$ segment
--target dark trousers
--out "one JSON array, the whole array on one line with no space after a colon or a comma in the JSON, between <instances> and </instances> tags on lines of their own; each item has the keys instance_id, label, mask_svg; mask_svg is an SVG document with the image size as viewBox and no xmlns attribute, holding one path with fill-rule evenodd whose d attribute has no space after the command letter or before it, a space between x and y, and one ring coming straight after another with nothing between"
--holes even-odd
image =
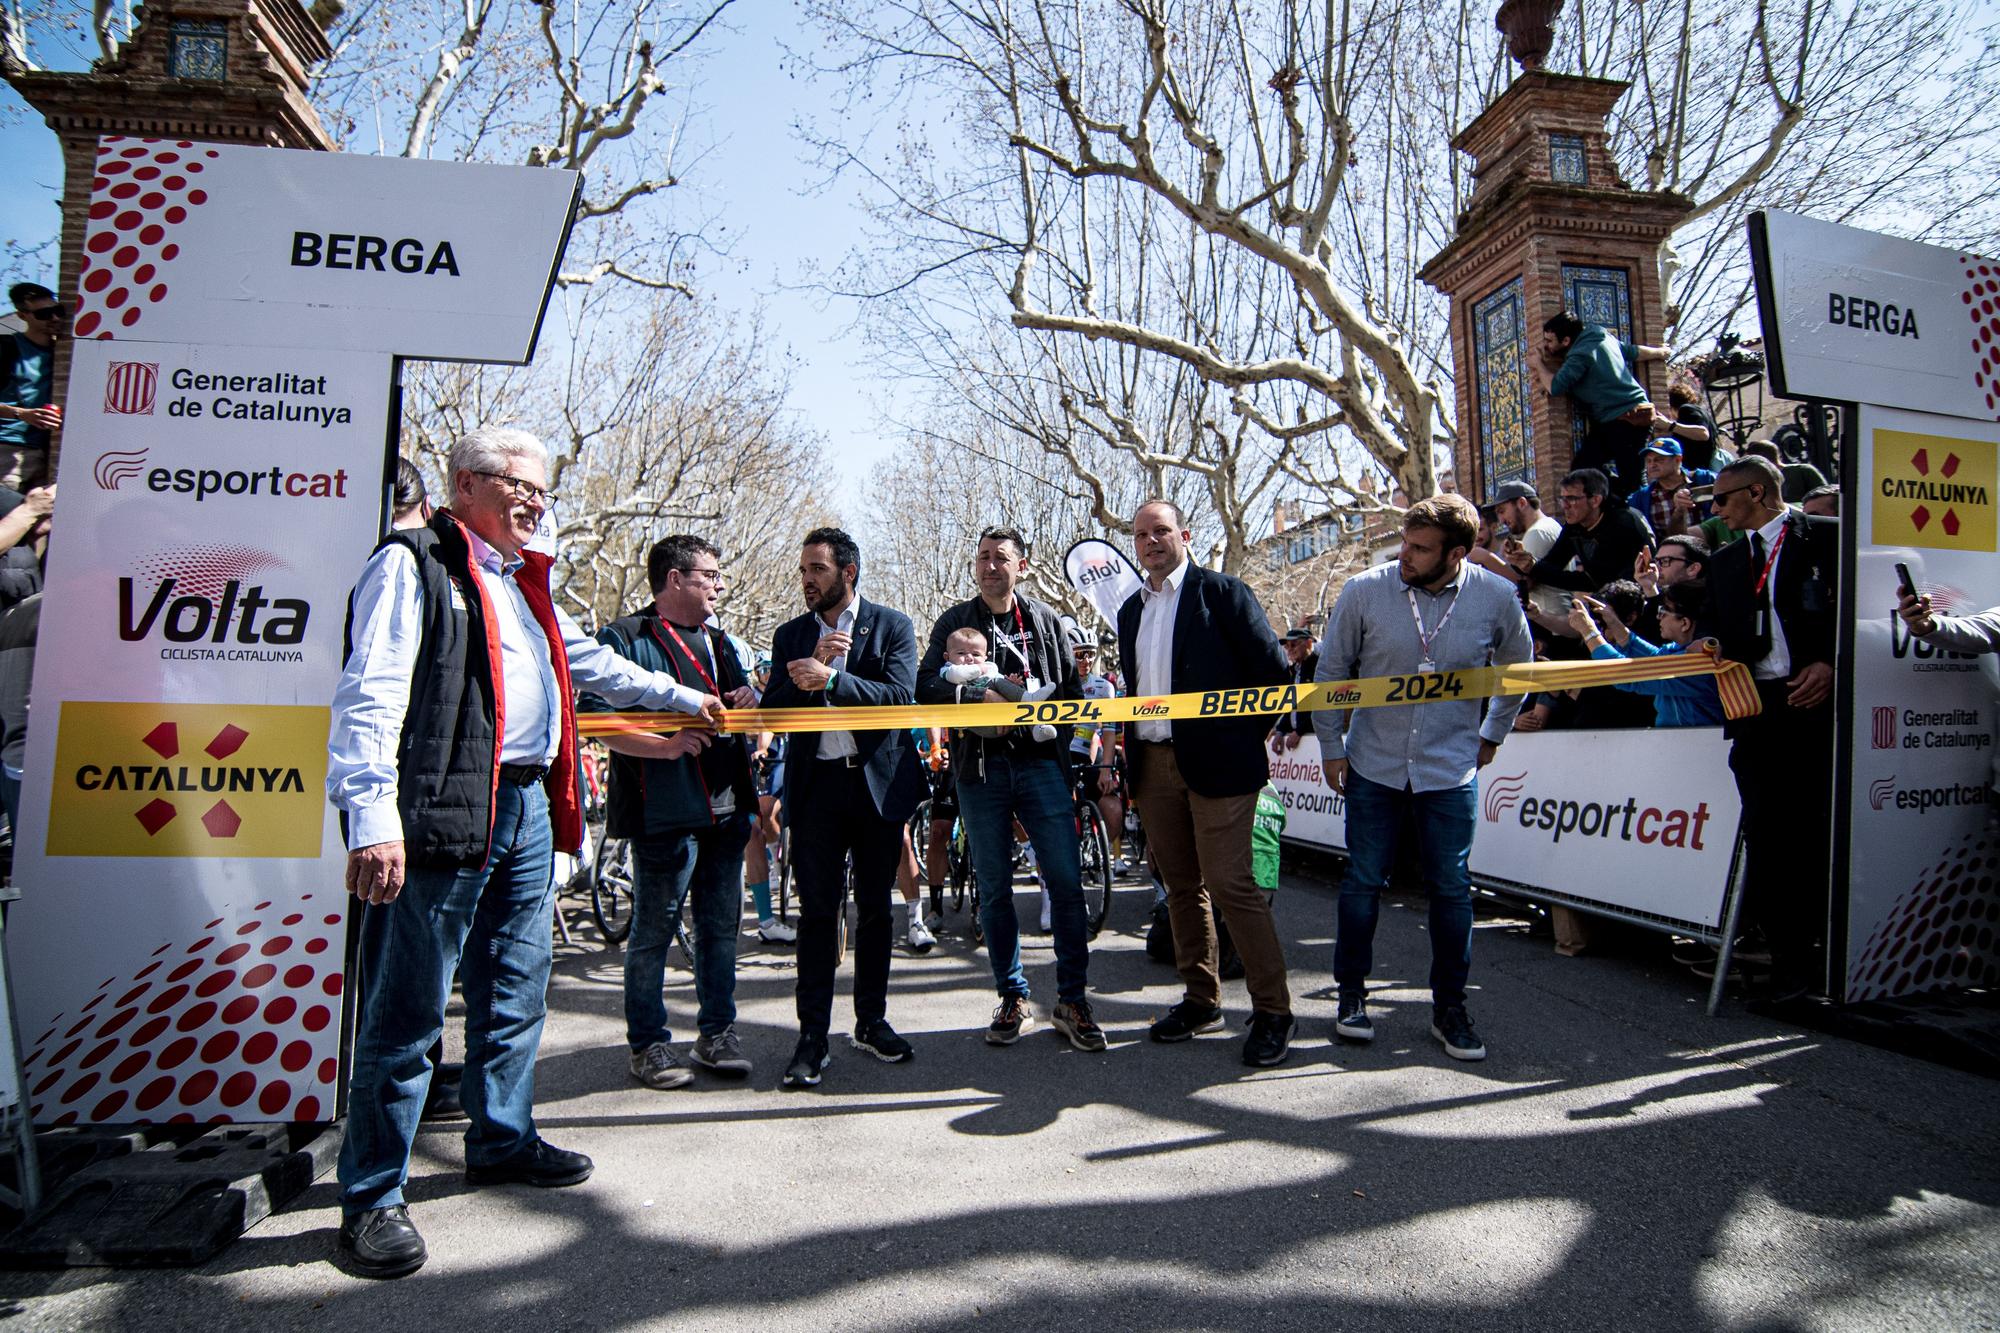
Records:
<instances>
[{"instance_id":1,"label":"dark trousers","mask_svg":"<svg viewBox=\"0 0 2000 1333\"><path fill-rule=\"evenodd\" d=\"M901 824L882 817L867 786L865 771L840 761L801 757L792 762L814 765L810 787L787 805L794 873L799 891L796 1006L802 1035L823 1037L829 1031L838 951L838 919L845 909L848 856L852 856L857 925L854 937L854 1009L858 1025L884 1018L893 941L891 902L901 846Z\"/></svg>"},{"instance_id":2,"label":"dark trousers","mask_svg":"<svg viewBox=\"0 0 2000 1333\"><path fill-rule=\"evenodd\" d=\"M1605 472L1612 480L1611 498L1606 503L1623 503L1628 494L1646 481L1641 454L1651 437L1649 428L1615 420L1590 423L1573 460L1574 468L1594 468Z\"/></svg>"},{"instance_id":3,"label":"dark trousers","mask_svg":"<svg viewBox=\"0 0 2000 1333\"><path fill-rule=\"evenodd\" d=\"M1747 856L1745 918L1761 928L1772 950L1774 970L1787 979L1818 986L1823 979L1812 954L1822 939L1828 908L1831 843L1834 718L1830 703L1804 711L1786 705L1784 681L1757 681L1763 708L1761 715L1732 723L1730 764L1740 795Z\"/></svg>"}]
</instances>

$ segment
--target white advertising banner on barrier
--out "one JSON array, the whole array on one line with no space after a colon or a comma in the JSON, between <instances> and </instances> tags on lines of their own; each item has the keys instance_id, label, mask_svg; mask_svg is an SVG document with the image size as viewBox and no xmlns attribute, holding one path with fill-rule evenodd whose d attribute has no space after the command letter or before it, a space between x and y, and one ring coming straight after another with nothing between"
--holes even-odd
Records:
<instances>
[{"instance_id":1,"label":"white advertising banner on barrier","mask_svg":"<svg viewBox=\"0 0 2000 1333\"><path fill-rule=\"evenodd\" d=\"M1470 863L1475 880L1541 889L1617 909L1705 927L1720 926L1741 811L1727 760L1728 747L1717 728L1664 729L1516 734L1480 776L1479 810ZM1309 737L1295 750L1272 758L1273 780L1289 810L1286 837L1336 849L1345 848L1344 804L1323 782L1317 739Z\"/></svg>"},{"instance_id":2,"label":"white advertising banner on barrier","mask_svg":"<svg viewBox=\"0 0 2000 1333\"><path fill-rule=\"evenodd\" d=\"M107 135L100 141L74 329L77 338L360 350L446 360L525 362L532 349L581 178L574 172L533 167L433 162L355 154L302 152Z\"/></svg>"},{"instance_id":3,"label":"white advertising banner on barrier","mask_svg":"<svg viewBox=\"0 0 2000 1333\"><path fill-rule=\"evenodd\" d=\"M1787 397L1879 404L1991 421L2000 415L2000 261L1769 209L1753 216L1750 233L1760 275L1761 325L1773 352L1774 388Z\"/></svg>"},{"instance_id":4,"label":"white advertising banner on barrier","mask_svg":"<svg viewBox=\"0 0 2000 1333\"><path fill-rule=\"evenodd\" d=\"M377 532L392 368L387 354L81 340L75 345L59 479L62 501L49 556L15 864L23 895L8 921L30 1098L37 1121L331 1119L335 1096L345 923L344 852L324 789L329 703L341 664L347 591Z\"/></svg>"},{"instance_id":5,"label":"white advertising banner on barrier","mask_svg":"<svg viewBox=\"0 0 2000 1333\"><path fill-rule=\"evenodd\" d=\"M1854 1003L1945 985L1989 984L2000 975L2000 887L1992 868L2000 858L1986 801L1997 738L1995 690L1977 659L1931 647L1909 635L1896 613L1900 562L1941 613L1977 611L2000 602L2000 545L1996 540L1996 500L2000 500L2000 426L1864 406L1858 424L1856 528L1853 781L1851 789L1847 956L1844 999Z\"/></svg>"}]
</instances>

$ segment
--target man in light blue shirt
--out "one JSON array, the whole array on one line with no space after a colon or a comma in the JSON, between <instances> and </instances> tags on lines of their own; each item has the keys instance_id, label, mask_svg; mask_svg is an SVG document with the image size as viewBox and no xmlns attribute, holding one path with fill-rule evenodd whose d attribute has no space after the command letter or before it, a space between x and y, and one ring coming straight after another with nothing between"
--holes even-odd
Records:
<instances>
[{"instance_id":1,"label":"man in light blue shirt","mask_svg":"<svg viewBox=\"0 0 2000 1333\"><path fill-rule=\"evenodd\" d=\"M1381 894L1395 857L1397 832L1405 816L1413 812L1427 891L1432 952L1433 1033L1453 1058L1478 1061L1486 1055L1464 1007L1473 920L1468 865L1476 811L1477 771L1493 759L1523 701L1519 695L1485 699L1475 695L1437 702L1314 712L1328 783L1344 795L1348 866L1340 891L1334 969L1338 993L1336 1035L1359 1042L1373 1039L1364 999ZM1460 496L1440 494L1408 509L1399 560L1350 579L1338 598L1322 641L1317 682L1386 676L1411 677L1532 660L1528 626L1511 583L1464 561L1479 531L1477 510Z\"/></svg>"},{"instance_id":2,"label":"man in light blue shirt","mask_svg":"<svg viewBox=\"0 0 2000 1333\"><path fill-rule=\"evenodd\" d=\"M582 835L573 688L585 688L615 707L671 709L721 720L721 701L639 668L588 636L554 606L549 589L550 557L525 549L548 503L546 450L527 432L486 427L454 443L448 464L451 504L423 527L393 531L366 565L351 600L346 663L333 701L327 784L350 845L346 887L364 901L359 970L365 983L355 1037L345 1138L338 1166L343 1216L336 1255L349 1272L397 1278L421 1266L428 1254L404 1207L403 1188L453 971L459 971L466 1003L466 1179L473 1185L517 1183L548 1187L580 1183L593 1169L589 1157L552 1147L534 1129L531 1094L552 952L552 852L577 849Z\"/></svg>"}]
</instances>

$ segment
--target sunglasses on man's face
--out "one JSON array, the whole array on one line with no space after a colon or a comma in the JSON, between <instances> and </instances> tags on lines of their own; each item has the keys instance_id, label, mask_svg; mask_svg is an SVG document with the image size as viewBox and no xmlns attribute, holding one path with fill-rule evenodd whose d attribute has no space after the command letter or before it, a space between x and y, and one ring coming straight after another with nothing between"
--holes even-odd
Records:
<instances>
[{"instance_id":1,"label":"sunglasses on man's face","mask_svg":"<svg viewBox=\"0 0 2000 1333\"><path fill-rule=\"evenodd\" d=\"M55 322L67 318L68 310L60 304L24 312L29 317L45 322Z\"/></svg>"}]
</instances>

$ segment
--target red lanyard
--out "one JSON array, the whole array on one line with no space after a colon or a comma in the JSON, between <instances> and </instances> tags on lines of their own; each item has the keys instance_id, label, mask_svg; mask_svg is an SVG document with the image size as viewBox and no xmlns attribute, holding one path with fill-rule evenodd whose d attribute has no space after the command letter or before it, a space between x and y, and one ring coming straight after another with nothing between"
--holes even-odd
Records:
<instances>
[{"instance_id":1,"label":"red lanyard","mask_svg":"<svg viewBox=\"0 0 2000 1333\"><path fill-rule=\"evenodd\" d=\"M1771 576L1781 548L1789 531L1788 525L1781 527L1777 536L1773 541L1762 571L1753 591L1754 595L1762 598L1767 582Z\"/></svg>"},{"instance_id":2,"label":"red lanyard","mask_svg":"<svg viewBox=\"0 0 2000 1333\"><path fill-rule=\"evenodd\" d=\"M1017 630L1017 638L1011 646L1020 662L1024 675L1032 670L1026 651L1028 637L1026 633L1019 600L1017 597L1012 608ZM995 629L999 626L996 620ZM1002 637L996 634L995 638Z\"/></svg>"},{"instance_id":3,"label":"red lanyard","mask_svg":"<svg viewBox=\"0 0 2000 1333\"><path fill-rule=\"evenodd\" d=\"M722 693L701 658L692 652L671 623L661 619L658 623L664 627L681 651L693 664L708 688L710 694L719 697Z\"/></svg>"}]
</instances>

